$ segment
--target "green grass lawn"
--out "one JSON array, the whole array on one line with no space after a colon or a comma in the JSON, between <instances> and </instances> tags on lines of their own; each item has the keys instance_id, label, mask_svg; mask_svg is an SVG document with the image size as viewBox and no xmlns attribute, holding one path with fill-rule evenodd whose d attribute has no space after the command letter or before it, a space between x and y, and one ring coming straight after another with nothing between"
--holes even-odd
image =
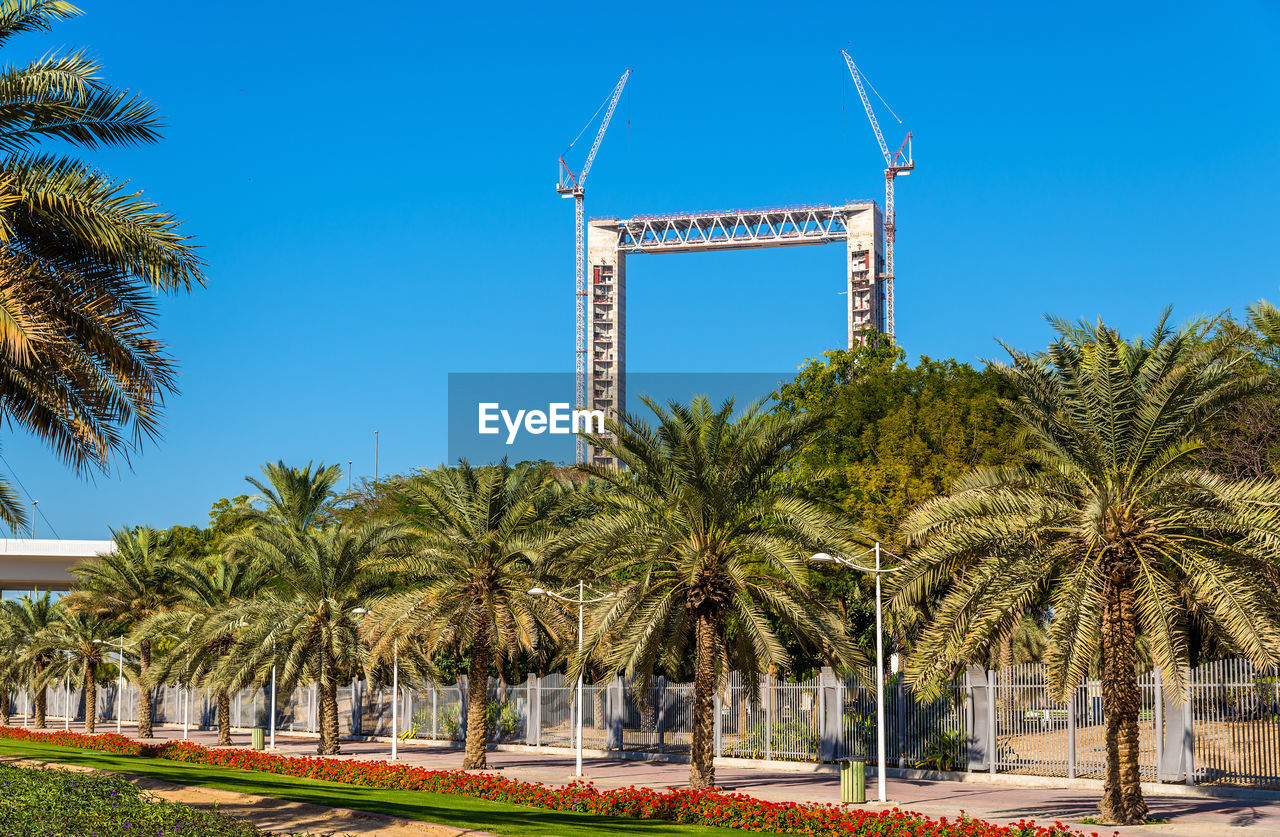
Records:
<instances>
[{"instance_id":1,"label":"green grass lawn","mask_svg":"<svg viewBox=\"0 0 1280 837\"><path fill-rule=\"evenodd\" d=\"M721 837L737 833L731 830L654 821L560 812L458 796L416 791L384 790L265 773L182 763L165 760L96 752L30 742L0 739L0 757L26 757L62 764L82 766L190 785L328 806L342 807L402 818L507 835L555 835L564 837L597 835L606 830L611 834L662 837L681 835L715 835Z\"/></svg>"}]
</instances>

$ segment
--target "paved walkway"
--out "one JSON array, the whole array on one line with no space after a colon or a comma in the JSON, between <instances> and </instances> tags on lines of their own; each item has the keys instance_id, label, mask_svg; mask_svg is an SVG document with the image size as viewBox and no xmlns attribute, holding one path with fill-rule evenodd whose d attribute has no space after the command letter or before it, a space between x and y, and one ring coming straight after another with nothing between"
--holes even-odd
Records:
<instances>
[{"instance_id":1,"label":"paved walkway","mask_svg":"<svg viewBox=\"0 0 1280 837\"><path fill-rule=\"evenodd\" d=\"M888 778L887 795L891 805L932 816L954 816L960 811L1001 824L1028 818L1047 824L1057 820L1072 823L1096 814L1098 791L1058 788L1023 788L973 783L924 781ZM1119 829L1088 825L1077 826L1082 832L1127 837L1220 837L1280 835L1280 800L1203 798L1165 795L1148 795L1151 817L1170 820L1166 823ZM717 767L717 781L724 788L770 801L834 803L839 801L839 781L834 775L786 772L761 768ZM689 768L684 764L588 758L584 760L584 774L601 789L628 786L663 788L684 786ZM555 784L571 782L575 762L571 753L490 751L489 767L515 779ZM399 746L400 761L433 769L455 769L461 766L462 752L457 748L415 743ZM376 760L389 759L390 743L369 741L343 741L343 757ZM291 755L315 754L316 740L277 733L277 751ZM189 739L208 746L216 743L215 731L191 729ZM157 736L182 738L181 728L156 727ZM232 744L248 747L249 734L235 734ZM113 723L98 724L99 733L116 731ZM875 781L870 779L867 795L875 797ZM135 728L125 724L123 733L132 736ZM62 729L62 724L50 723L50 730ZM869 802L865 808L877 809L883 806ZM83 731L82 725L72 724L72 731Z\"/></svg>"}]
</instances>

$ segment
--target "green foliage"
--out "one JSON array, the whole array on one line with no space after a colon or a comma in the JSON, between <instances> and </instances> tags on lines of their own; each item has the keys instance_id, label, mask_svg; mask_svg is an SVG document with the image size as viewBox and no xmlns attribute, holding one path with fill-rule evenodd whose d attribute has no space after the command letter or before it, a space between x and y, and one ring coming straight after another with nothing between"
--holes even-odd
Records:
<instances>
[{"instance_id":1,"label":"green foliage","mask_svg":"<svg viewBox=\"0 0 1280 837\"><path fill-rule=\"evenodd\" d=\"M5 790L0 796L0 832L18 837L41 835L96 835L100 837L136 837L140 835L201 835L205 837L249 837L266 833L248 824L216 812L203 811L186 805L161 801L142 791L122 776L0 765L0 780Z\"/></svg>"},{"instance_id":2,"label":"green foliage","mask_svg":"<svg viewBox=\"0 0 1280 837\"><path fill-rule=\"evenodd\" d=\"M924 742L921 758L913 763L913 768L945 772L960 770L958 762L958 754L965 751L966 743L963 735L960 731L934 730L929 733Z\"/></svg>"},{"instance_id":3,"label":"green foliage","mask_svg":"<svg viewBox=\"0 0 1280 837\"><path fill-rule=\"evenodd\" d=\"M978 469L958 482L952 495L920 505L903 528L915 545L910 568L895 579L898 606L924 602L929 591L947 591L920 637L910 674L916 683L942 676L1015 627L1028 609L1053 596L1047 660L1054 690L1060 694L1082 679L1099 648L1104 581L1118 577L1136 585L1138 627L1151 643L1151 654L1177 689L1187 662L1187 621L1215 626L1243 654L1261 665L1272 665L1280 651L1280 598L1277 594L1276 544L1280 542L1280 485L1267 481L1228 481L1199 469L1194 457L1209 419L1259 386L1258 378L1240 375L1246 359L1233 344L1200 344L1195 326L1175 332L1162 322L1149 339L1126 342L1105 326L1057 324L1061 336L1041 358L1010 350L1011 364L996 369L1020 394L1010 407L1027 432L1029 466Z\"/></svg>"},{"instance_id":4,"label":"green foliage","mask_svg":"<svg viewBox=\"0 0 1280 837\"><path fill-rule=\"evenodd\" d=\"M809 413L823 416L815 433L806 441L784 479L806 495L832 499L858 524L898 551L897 527L908 511L921 502L946 493L958 477L977 466L1006 464L1017 459L1017 424L999 403L1012 392L1010 386L991 370L978 371L956 360L934 360L922 357L917 365L908 364L902 351L889 343L828 352L804 365L794 381L774 393L781 411L790 414Z\"/></svg>"},{"instance_id":5,"label":"green foliage","mask_svg":"<svg viewBox=\"0 0 1280 837\"><path fill-rule=\"evenodd\" d=\"M91 151L154 143L160 139L158 112L148 100L104 82L100 65L81 51L54 51L26 63L0 65L0 359L6 372L0 379L0 410L6 420L36 435L75 470L110 472L160 433L165 395L175 391L176 365L155 332L156 292L182 292L203 281L202 264L178 220L150 201L126 180L113 178L74 157L40 151L49 140ZM73 4L51 0L11 0L0 5L0 45L23 32L44 31L81 13ZM23 523L23 512L0 490L0 519L14 528Z\"/></svg>"},{"instance_id":6,"label":"green foliage","mask_svg":"<svg viewBox=\"0 0 1280 837\"><path fill-rule=\"evenodd\" d=\"M508 737L516 734L519 728L519 719L515 703L511 701L501 701L490 699L486 708L486 726L488 730L496 731L501 737Z\"/></svg>"}]
</instances>

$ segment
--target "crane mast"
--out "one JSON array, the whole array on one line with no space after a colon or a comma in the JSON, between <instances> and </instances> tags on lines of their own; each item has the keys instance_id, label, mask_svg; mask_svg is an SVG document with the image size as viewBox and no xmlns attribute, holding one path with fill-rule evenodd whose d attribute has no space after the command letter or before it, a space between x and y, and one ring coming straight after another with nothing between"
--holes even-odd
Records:
<instances>
[{"instance_id":1,"label":"crane mast","mask_svg":"<svg viewBox=\"0 0 1280 837\"><path fill-rule=\"evenodd\" d=\"M864 87L862 74L847 51L841 50L856 89L866 112L885 162L885 208L883 224L884 246L884 272L880 278L884 280L886 312L886 333L892 338L895 334L895 281L894 250L896 235L896 215L894 197L894 183L897 176L910 174L914 167L912 155L912 133L908 132L900 148L895 152L890 152L871 103Z\"/></svg>"},{"instance_id":2,"label":"crane mast","mask_svg":"<svg viewBox=\"0 0 1280 837\"><path fill-rule=\"evenodd\" d=\"M587 293L585 279L585 184L590 171L632 70L628 68L620 77L607 102L607 107L591 148L580 171L574 175L564 157L573 147L600 112L600 108L560 157L557 190L561 197L575 199L575 225L576 263L575 286L576 320L575 360L576 380L576 408L580 410L585 407L586 367L585 306ZM579 465L585 461L585 441L580 437L576 437L576 461Z\"/></svg>"}]
</instances>

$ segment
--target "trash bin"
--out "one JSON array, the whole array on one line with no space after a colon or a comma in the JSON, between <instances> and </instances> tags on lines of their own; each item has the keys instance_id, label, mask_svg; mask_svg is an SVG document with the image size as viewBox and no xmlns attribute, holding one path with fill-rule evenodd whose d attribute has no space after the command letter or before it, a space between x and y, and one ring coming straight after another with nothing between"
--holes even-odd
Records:
<instances>
[{"instance_id":1,"label":"trash bin","mask_svg":"<svg viewBox=\"0 0 1280 837\"><path fill-rule=\"evenodd\" d=\"M859 757L844 759L840 764L840 776L841 802L861 804L866 802L866 785L865 758Z\"/></svg>"},{"instance_id":2,"label":"trash bin","mask_svg":"<svg viewBox=\"0 0 1280 837\"><path fill-rule=\"evenodd\" d=\"M265 731L263 727L258 726L253 728L252 733L251 745L254 750L265 750Z\"/></svg>"}]
</instances>

